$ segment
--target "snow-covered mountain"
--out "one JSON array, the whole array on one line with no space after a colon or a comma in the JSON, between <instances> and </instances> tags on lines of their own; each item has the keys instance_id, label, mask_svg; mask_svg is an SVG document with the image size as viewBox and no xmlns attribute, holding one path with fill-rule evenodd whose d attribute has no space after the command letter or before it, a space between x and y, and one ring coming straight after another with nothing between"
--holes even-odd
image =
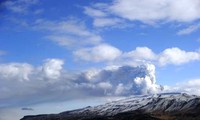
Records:
<instances>
[{"instance_id":1,"label":"snow-covered mountain","mask_svg":"<svg viewBox=\"0 0 200 120\"><path fill-rule=\"evenodd\" d=\"M98 120L96 119L106 120L110 119L111 120L121 120L132 119L132 117L136 119L137 119L141 117L147 117L145 118L140 118L142 119L154 119L152 120L168 118L169 119L179 119L177 118L184 119L191 119L200 120L200 96L193 95L189 95L185 93L160 93L162 94L145 95L133 96L120 100L93 107L86 107L86 108L63 112L58 114L50 115L27 116L26 116L20 120ZM126 118L126 117L130 117L131 118Z\"/></svg>"}]
</instances>

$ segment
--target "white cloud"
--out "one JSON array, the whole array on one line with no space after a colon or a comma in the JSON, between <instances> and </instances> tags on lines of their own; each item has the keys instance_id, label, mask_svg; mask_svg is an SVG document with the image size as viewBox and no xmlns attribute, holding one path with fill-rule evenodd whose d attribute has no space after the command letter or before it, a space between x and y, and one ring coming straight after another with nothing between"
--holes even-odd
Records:
<instances>
[{"instance_id":1,"label":"white cloud","mask_svg":"<svg viewBox=\"0 0 200 120\"><path fill-rule=\"evenodd\" d=\"M27 100L31 103L34 96L38 97L38 99L34 97L35 101L33 102L43 101L50 98L53 91L57 86L55 83L57 83L60 81L60 77L64 77L68 75L62 75L61 73L62 69L63 61L59 59L46 59L44 65L37 67L35 67L29 64L25 63L14 63L0 64L0 91L1 97L0 95L0 100L6 100L4 104L4 101L0 102L0 107L21 104ZM39 96L42 94L48 98L43 97L45 98L40 99Z\"/></svg>"},{"instance_id":2,"label":"white cloud","mask_svg":"<svg viewBox=\"0 0 200 120\"><path fill-rule=\"evenodd\" d=\"M84 97L98 96L102 97L107 96L124 96L136 94L143 94L156 93L162 91L163 87L156 83L155 70L155 66L151 64L144 64L137 66L130 65L127 61L134 62L135 59L144 60L145 63L149 61L153 61L163 66L170 64L178 65L190 62L196 60L200 60L200 52L189 52L182 50L178 48L170 48L166 49L158 54L156 54L150 49L146 47L138 47L134 50L129 52L123 53L115 47L105 44L100 44L100 45L88 48L84 48L74 52L75 56L82 60L85 60L91 62L105 62L105 61L113 63L115 65L115 61L119 60L121 62L118 66L108 66L102 69L91 69L84 72L72 72L67 70L63 68L64 61L60 59L48 59L44 61L43 65L38 66L34 66L26 63L14 63L0 64L0 101L1 99L0 107L11 106L25 104L33 104L42 102L74 99L78 99ZM170 90L177 90L191 91L198 87L199 79L191 82L187 82L187 86L184 84L169 87L165 87L165 91ZM125 64L121 64L124 62Z\"/></svg>"},{"instance_id":3,"label":"white cloud","mask_svg":"<svg viewBox=\"0 0 200 120\"><path fill-rule=\"evenodd\" d=\"M175 84L177 85L171 86L164 86L164 92L184 92L197 95L200 95L200 89L199 91L200 85L200 79L193 79L195 80L190 80L180 83Z\"/></svg>"},{"instance_id":4,"label":"white cloud","mask_svg":"<svg viewBox=\"0 0 200 120\"><path fill-rule=\"evenodd\" d=\"M162 22L192 22L200 19L200 12L199 14L200 8L200 1L198 0L192 0L194 1L188 0L175 0L177 1L171 0L144 0L140 1L136 0L112 0L112 2L110 3L97 3L93 5L90 7L86 7L85 11L89 11L86 9L91 8L90 10L91 14L93 10L93 15L89 14L86 14L93 17L94 21L98 18L102 18L105 16L96 16L94 15L95 11L106 13L108 15L105 17L112 17L110 18L116 17L124 19L131 21L138 21L142 22L146 24L152 24Z\"/></svg>"},{"instance_id":5,"label":"white cloud","mask_svg":"<svg viewBox=\"0 0 200 120\"><path fill-rule=\"evenodd\" d=\"M200 60L200 54L197 52L187 52L178 48L167 48L169 49L165 49L159 56L159 57L158 61L161 66L168 65L166 64L171 64L178 65L190 62L191 61Z\"/></svg>"},{"instance_id":6,"label":"white cloud","mask_svg":"<svg viewBox=\"0 0 200 120\"><path fill-rule=\"evenodd\" d=\"M134 50L126 53L124 53L124 57L128 57L133 59L144 60L152 60L156 59L156 55L152 50L147 47L138 47Z\"/></svg>"},{"instance_id":7,"label":"white cloud","mask_svg":"<svg viewBox=\"0 0 200 120\"><path fill-rule=\"evenodd\" d=\"M101 70L96 69L91 69L89 70L88 70L84 72L84 76L86 79L87 80L91 82L97 82L96 81L95 78L96 74L97 76L100 71ZM94 81L94 80L95 80L95 81Z\"/></svg>"},{"instance_id":8,"label":"white cloud","mask_svg":"<svg viewBox=\"0 0 200 120\"><path fill-rule=\"evenodd\" d=\"M49 79L47 80L59 79L60 75L61 75L62 65L64 64L63 60L59 59L46 59L44 65L43 65L39 67L35 67L29 64L25 63L14 63L4 64L0 64L0 79L9 80L14 80L22 82L25 81L31 81L33 76L35 80L44 80Z\"/></svg>"},{"instance_id":9,"label":"white cloud","mask_svg":"<svg viewBox=\"0 0 200 120\"><path fill-rule=\"evenodd\" d=\"M100 44L100 45L89 48L83 48L78 50L73 53L76 58L79 59L87 61L98 62L107 61L111 61L115 59L121 55L121 51L114 47L106 44Z\"/></svg>"},{"instance_id":10,"label":"white cloud","mask_svg":"<svg viewBox=\"0 0 200 120\"><path fill-rule=\"evenodd\" d=\"M46 37L46 38L55 42L58 44L67 48L80 47L90 45L94 45L99 44L102 40L101 36L98 35L92 32L86 28L84 24L80 22L75 19L68 19L70 20L56 21L37 20L34 28L37 30L44 30L48 32L48 34Z\"/></svg>"},{"instance_id":11,"label":"white cloud","mask_svg":"<svg viewBox=\"0 0 200 120\"><path fill-rule=\"evenodd\" d=\"M32 104L40 102L52 101L56 99L55 98L59 101L60 100L78 99L78 98L94 96L124 96L136 94L145 94L161 92L163 88L160 85L156 84L155 70L155 66L151 64L147 64L138 66L123 66L107 67L104 69L93 69L82 72L74 73L66 70L61 66L65 63L59 59L47 59L42 66L36 67L26 63L16 63L0 64L0 88L1 100L0 107L11 106L23 104ZM165 86L164 92L175 91L189 92L196 91L192 94L199 94L200 92L198 90L200 83L198 79L178 84L174 86ZM72 92L67 92L70 90ZM57 99L58 98L63 98L61 99Z\"/></svg>"},{"instance_id":12,"label":"white cloud","mask_svg":"<svg viewBox=\"0 0 200 120\"><path fill-rule=\"evenodd\" d=\"M26 63L15 63L1 64L0 67L0 101L0 108L2 107L26 105L44 102L53 101L57 101L74 99L78 99L84 97L94 97L116 96L125 96L135 94L144 94L158 92L162 89L156 85L154 74L155 74L155 67L152 65L144 65L135 67L131 66L120 66L116 68L112 69L103 69L95 70L95 72L81 72L75 73L62 69L63 61L59 59L47 59L43 65L36 67ZM134 81L135 78L145 79L142 84L142 85ZM87 73L91 73L90 75Z\"/></svg>"},{"instance_id":13,"label":"white cloud","mask_svg":"<svg viewBox=\"0 0 200 120\"><path fill-rule=\"evenodd\" d=\"M165 66L171 64L176 65L180 65L194 61L199 61L200 59L200 52L196 51L185 51L178 48L168 48L157 54L153 52L150 48L144 47L138 47L134 50L129 52L124 53L120 56L118 60L116 60L116 63L121 64L130 64L135 65L148 62L152 63L152 62L156 64L161 66Z\"/></svg>"},{"instance_id":14,"label":"white cloud","mask_svg":"<svg viewBox=\"0 0 200 120\"><path fill-rule=\"evenodd\" d=\"M178 35L187 35L192 33L196 31L200 28L200 24L196 24L198 25L192 25L188 27L177 32Z\"/></svg>"},{"instance_id":15,"label":"white cloud","mask_svg":"<svg viewBox=\"0 0 200 120\"><path fill-rule=\"evenodd\" d=\"M59 79L60 75L61 75L62 65L64 64L63 60L57 59L47 59L42 67L42 71L44 72L46 78L47 77L49 79Z\"/></svg>"},{"instance_id":16,"label":"white cloud","mask_svg":"<svg viewBox=\"0 0 200 120\"><path fill-rule=\"evenodd\" d=\"M155 21L155 22L160 20L169 21L188 22L190 22L196 20L200 18L200 12L199 14L200 8L200 1L198 0L193 0L192 2L189 0L175 0L177 1L171 0L148 0L144 1L130 0L114 0L113 4L110 8L111 12L117 15L126 19L133 20L138 20L144 22L144 23L150 21Z\"/></svg>"},{"instance_id":17,"label":"white cloud","mask_svg":"<svg viewBox=\"0 0 200 120\"><path fill-rule=\"evenodd\" d=\"M92 78L91 76L89 81L93 81L93 83L97 82L102 82L102 81L107 83L108 82L112 85L112 89L111 88L111 86L109 87L111 90L109 92L113 95L125 95L138 94L142 94L155 93L161 90L162 87L156 84L155 71L155 66L151 64L145 64L147 65L136 66L138 67L128 66L122 66L117 68L111 69L105 69L98 72L98 75L96 72L95 74ZM85 79L88 77L81 77L81 79ZM108 84L104 85L102 86L108 86Z\"/></svg>"},{"instance_id":18,"label":"white cloud","mask_svg":"<svg viewBox=\"0 0 200 120\"><path fill-rule=\"evenodd\" d=\"M33 67L30 65L25 63L21 64L17 63L11 63L9 64L1 64L0 67L0 77L1 79L10 80L18 80L20 81L29 80L29 76L32 71L33 71Z\"/></svg>"},{"instance_id":19,"label":"white cloud","mask_svg":"<svg viewBox=\"0 0 200 120\"><path fill-rule=\"evenodd\" d=\"M123 52L119 57L113 61L112 62L111 64L116 65L132 65L134 66L143 64L148 63L155 63L155 64L157 63L158 55L151 50L150 48L146 47L135 47L137 48L131 51L125 52Z\"/></svg>"},{"instance_id":20,"label":"white cloud","mask_svg":"<svg viewBox=\"0 0 200 120\"><path fill-rule=\"evenodd\" d=\"M147 64L146 67L146 68L148 72L147 71L147 76L143 77L136 77L134 80L134 81L138 86L138 91L139 89L141 94L142 93L148 94L149 92L149 91L153 93L155 93L160 89L161 91L162 87L162 86L156 84L155 70L155 66L151 64Z\"/></svg>"},{"instance_id":21,"label":"white cloud","mask_svg":"<svg viewBox=\"0 0 200 120\"><path fill-rule=\"evenodd\" d=\"M149 91L152 91L152 93L156 93L158 89L159 87L160 89L160 86L152 83L152 82L148 76L144 78L142 78L138 77L134 79L134 81L138 86L138 90L141 90L139 92L143 93L148 94Z\"/></svg>"},{"instance_id":22,"label":"white cloud","mask_svg":"<svg viewBox=\"0 0 200 120\"><path fill-rule=\"evenodd\" d=\"M157 54L153 52L150 48L146 47L138 47L134 50L127 52L123 52L116 48L112 46L104 44L100 44L100 45L94 47L84 48L78 50L73 53L76 59L79 60L87 61L92 62L106 62L110 64L111 65L140 65L146 63L154 63L161 66L165 66L171 64L176 65L180 65L194 61L199 61L200 59L200 53L198 50L194 51L188 51L182 50L179 48L173 47L175 48L168 48L164 50Z\"/></svg>"}]
</instances>

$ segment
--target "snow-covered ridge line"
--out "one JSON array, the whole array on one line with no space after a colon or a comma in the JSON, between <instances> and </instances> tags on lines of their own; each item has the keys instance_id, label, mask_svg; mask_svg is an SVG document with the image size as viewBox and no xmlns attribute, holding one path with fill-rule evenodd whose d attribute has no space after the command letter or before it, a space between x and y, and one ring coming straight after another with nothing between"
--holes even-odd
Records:
<instances>
[{"instance_id":1,"label":"snow-covered ridge line","mask_svg":"<svg viewBox=\"0 0 200 120\"><path fill-rule=\"evenodd\" d=\"M151 116L151 114L158 115L168 115L172 117L177 117L184 118L185 120L185 116L180 116L186 114L188 118L199 118L200 108L200 96L185 94L187 93L160 93L158 94L144 95L140 95L132 96L119 100L111 102L105 104L92 107L89 106L84 108L70 111L63 112L58 114L31 116L26 116L20 120L50 120L59 118L62 120L70 119L71 120L75 120L79 119L86 118L89 120L97 120L93 118L97 118L101 117L105 118L108 117L106 118L115 117L113 118L119 117L118 115L122 115L121 118L122 117L129 119L129 117L127 116L123 116L122 114L127 113L129 114L127 115L138 115L142 116L147 113L149 117L154 117L156 116ZM107 119L105 120L109 120L111 119ZM116 120L120 120L122 119L118 119ZM193 116L190 115L192 114Z\"/></svg>"},{"instance_id":2,"label":"snow-covered ridge line","mask_svg":"<svg viewBox=\"0 0 200 120\"><path fill-rule=\"evenodd\" d=\"M107 103L106 104L93 107L89 107L79 110L70 112L73 114L77 114L75 113L82 114L89 111L90 112L100 116L110 116L115 115L119 113L137 110L150 111L163 111L170 112L178 110L189 110L195 107L196 106L191 106L194 104L200 103L200 97L195 95L191 95L184 93L158 93L160 94L144 95L139 95L133 96L123 99L120 100Z\"/></svg>"}]
</instances>

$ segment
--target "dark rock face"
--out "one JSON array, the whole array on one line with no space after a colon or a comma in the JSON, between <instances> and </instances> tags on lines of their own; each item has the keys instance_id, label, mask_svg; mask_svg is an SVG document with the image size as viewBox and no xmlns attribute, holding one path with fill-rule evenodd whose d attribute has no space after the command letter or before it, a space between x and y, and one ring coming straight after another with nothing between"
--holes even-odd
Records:
<instances>
[{"instance_id":1,"label":"dark rock face","mask_svg":"<svg viewBox=\"0 0 200 120\"><path fill-rule=\"evenodd\" d=\"M57 114L42 115L30 116L26 116L21 119L22 120L200 120L200 97L191 95L183 94L176 93L176 94L172 93L174 94L161 94L145 96L137 96L131 97L121 100L93 107L88 107L71 111L68 111Z\"/></svg>"},{"instance_id":2,"label":"dark rock face","mask_svg":"<svg viewBox=\"0 0 200 120\"><path fill-rule=\"evenodd\" d=\"M132 112L120 113L116 115L112 116L85 116L77 115L75 116L71 115L73 116L57 115L46 115L30 116L26 116L22 119L20 120L160 120L160 119L153 117L147 114L145 114L139 111L134 111Z\"/></svg>"}]
</instances>

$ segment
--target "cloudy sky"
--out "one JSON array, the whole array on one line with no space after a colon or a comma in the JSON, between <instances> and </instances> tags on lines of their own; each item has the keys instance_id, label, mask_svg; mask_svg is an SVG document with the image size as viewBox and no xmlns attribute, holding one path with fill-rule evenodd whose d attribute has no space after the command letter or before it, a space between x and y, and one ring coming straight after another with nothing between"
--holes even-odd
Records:
<instances>
[{"instance_id":1,"label":"cloudy sky","mask_svg":"<svg viewBox=\"0 0 200 120\"><path fill-rule=\"evenodd\" d=\"M200 95L200 17L200 0L105 0L59 0L59 2L55 0L42 1L36 0L1 0L0 3L0 119L5 120L12 120L28 114L51 113L56 113L66 110L104 103L108 101L113 100L132 95L147 94L152 94L162 92L186 92Z\"/></svg>"}]
</instances>

